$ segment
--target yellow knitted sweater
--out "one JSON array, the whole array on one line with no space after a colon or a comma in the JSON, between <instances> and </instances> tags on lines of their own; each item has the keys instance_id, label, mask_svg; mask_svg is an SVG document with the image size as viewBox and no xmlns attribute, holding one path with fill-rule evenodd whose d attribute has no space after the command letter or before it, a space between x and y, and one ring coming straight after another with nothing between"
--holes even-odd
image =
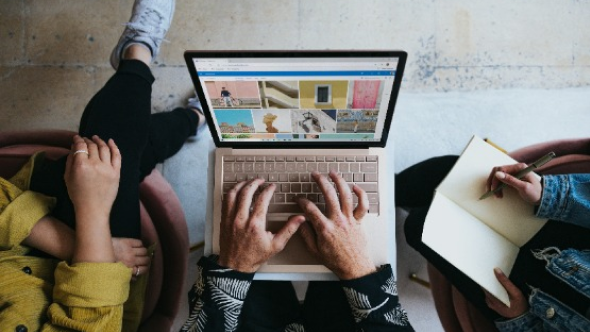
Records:
<instances>
[{"instance_id":1,"label":"yellow knitted sweater","mask_svg":"<svg viewBox=\"0 0 590 332\"><path fill-rule=\"evenodd\" d=\"M131 270L121 263L79 263L70 265L53 259L25 256L30 249L20 244L26 238L37 221L49 213L55 204L54 199L28 190L31 175L37 155L10 180L0 179L0 331L121 331L123 322L123 306L129 295ZM134 317L137 322L140 317Z\"/></svg>"}]
</instances>

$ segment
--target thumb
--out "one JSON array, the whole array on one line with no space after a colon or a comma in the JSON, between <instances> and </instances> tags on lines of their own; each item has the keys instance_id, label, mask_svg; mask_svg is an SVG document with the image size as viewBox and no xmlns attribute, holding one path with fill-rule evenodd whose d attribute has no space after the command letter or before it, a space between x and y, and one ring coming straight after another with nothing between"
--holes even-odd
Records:
<instances>
[{"instance_id":1,"label":"thumb","mask_svg":"<svg viewBox=\"0 0 590 332\"><path fill-rule=\"evenodd\" d=\"M315 232L310 223L306 222L304 222L301 226L299 230L299 232L304 241L306 246L310 252L314 255L318 256L318 252L316 240L316 236Z\"/></svg>"},{"instance_id":2,"label":"thumb","mask_svg":"<svg viewBox=\"0 0 590 332\"><path fill-rule=\"evenodd\" d=\"M520 289L515 285L512 282L504 273L501 269L496 267L495 269L494 267L494 273L497 279L507 292L510 298L513 298L520 294Z\"/></svg>"},{"instance_id":3,"label":"thumb","mask_svg":"<svg viewBox=\"0 0 590 332\"><path fill-rule=\"evenodd\" d=\"M301 225L301 224L305 222L305 217L300 215L295 216L290 216L286 223L275 235L272 241L274 252L277 253L283 250L287 243L291 238L297 231Z\"/></svg>"}]
</instances>

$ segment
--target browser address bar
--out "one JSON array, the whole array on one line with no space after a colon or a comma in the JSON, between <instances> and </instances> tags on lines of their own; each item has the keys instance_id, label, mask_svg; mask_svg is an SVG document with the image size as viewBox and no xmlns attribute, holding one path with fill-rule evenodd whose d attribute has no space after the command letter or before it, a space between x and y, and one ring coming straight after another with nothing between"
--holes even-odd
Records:
<instances>
[{"instance_id":1,"label":"browser address bar","mask_svg":"<svg viewBox=\"0 0 590 332\"><path fill-rule=\"evenodd\" d=\"M226 64L222 66L257 67L365 67L363 68L376 66L384 64L378 64L374 62L369 62L365 63L361 62L354 62L348 63L344 62L332 63L323 62L315 63L303 63L299 62L295 63L287 63L289 62L282 63L278 63L275 62L271 63L236 63Z\"/></svg>"}]
</instances>

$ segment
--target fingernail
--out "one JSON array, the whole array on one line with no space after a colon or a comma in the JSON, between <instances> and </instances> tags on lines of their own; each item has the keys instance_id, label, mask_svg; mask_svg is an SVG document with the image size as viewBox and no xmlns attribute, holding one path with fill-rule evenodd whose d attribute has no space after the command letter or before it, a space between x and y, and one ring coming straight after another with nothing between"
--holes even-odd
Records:
<instances>
[{"instance_id":1,"label":"fingernail","mask_svg":"<svg viewBox=\"0 0 590 332\"><path fill-rule=\"evenodd\" d=\"M503 273L503 272L500 268L496 267L495 266L494 271L497 275L498 274L502 275Z\"/></svg>"},{"instance_id":2,"label":"fingernail","mask_svg":"<svg viewBox=\"0 0 590 332\"><path fill-rule=\"evenodd\" d=\"M499 171L495 173L496 177L499 179L504 179L506 176L507 175L503 172Z\"/></svg>"}]
</instances>

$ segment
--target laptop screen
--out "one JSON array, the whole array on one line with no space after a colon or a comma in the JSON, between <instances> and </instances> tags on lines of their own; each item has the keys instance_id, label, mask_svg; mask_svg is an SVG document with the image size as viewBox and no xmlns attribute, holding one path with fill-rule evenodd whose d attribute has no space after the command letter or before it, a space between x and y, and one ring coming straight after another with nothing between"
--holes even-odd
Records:
<instances>
[{"instance_id":1,"label":"laptop screen","mask_svg":"<svg viewBox=\"0 0 590 332\"><path fill-rule=\"evenodd\" d=\"M318 146L383 146L386 140L405 62L405 52L196 52L186 51L185 57L211 129L213 137L218 146L239 147Z\"/></svg>"}]
</instances>

